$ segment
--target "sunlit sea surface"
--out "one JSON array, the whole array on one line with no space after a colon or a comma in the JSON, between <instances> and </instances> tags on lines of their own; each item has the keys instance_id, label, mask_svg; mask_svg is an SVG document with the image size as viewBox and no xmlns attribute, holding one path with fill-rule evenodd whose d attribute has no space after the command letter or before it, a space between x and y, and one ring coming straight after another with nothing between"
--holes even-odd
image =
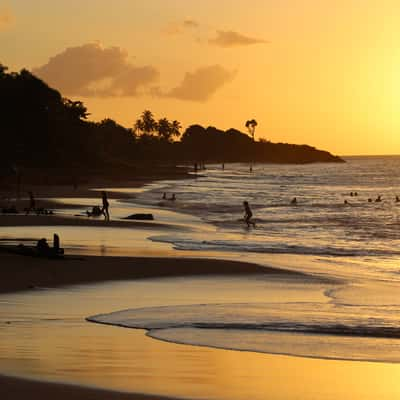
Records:
<instances>
[{"instance_id":1,"label":"sunlit sea surface","mask_svg":"<svg viewBox=\"0 0 400 400\"><path fill-rule=\"evenodd\" d=\"M134 201L143 204L168 208L200 217L205 222L216 227L216 232L176 232L150 236L153 241L172 244L175 249L185 251L213 251L226 253L231 258L238 258L287 267L328 279L341 279L340 283L328 285L323 289L324 301L308 302L301 296L296 300L286 301L284 292L279 302L239 302L233 305L220 303L192 304L180 307L166 306L129 310L93 317L93 321L131 327L147 329L152 337L182 343L242 350L332 358L400 362L400 303L398 294L400 282L400 202L396 201L396 196L400 196L400 157L352 157L344 164L278 165L255 165L251 174L247 164L210 165L195 178L183 181L171 181L138 195ZM243 221L243 200L250 202L256 224L256 228L247 228ZM177 200L161 200L162 192L167 192L168 199L174 192ZM295 196L297 200L296 206L290 203Z\"/></svg>"}]
</instances>

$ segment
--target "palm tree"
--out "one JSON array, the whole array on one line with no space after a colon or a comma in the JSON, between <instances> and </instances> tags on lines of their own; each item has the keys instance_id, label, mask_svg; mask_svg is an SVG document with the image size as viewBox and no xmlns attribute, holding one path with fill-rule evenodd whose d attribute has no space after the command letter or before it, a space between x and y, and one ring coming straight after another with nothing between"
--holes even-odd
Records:
<instances>
[{"instance_id":1,"label":"palm tree","mask_svg":"<svg viewBox=\"0 0 400 400\"><path fill-rule=\"evenodd\" d=\"M181 133L180 134L180 129L181 131L182 127L179 121L175 120L171 122L171 132L172 136L179 137Z\"/></svg>"},{"instance_id":2,"label":"palm tree","mask_svg":"<svg viewBox=\"0 0 400 400\"><path fill-rule=\"evenodd\" d=\"M158 133L159 137L167 141L170 141L171 135L171 127L170 123L167 118L163 118L159 120L157 124L158 129Z\"/></svg>"},{"instance_id":3,"label":"palm tree","mask_svg":"<svg viewBox=\"0 0 400 400\"><path fill-rule=\"evenodd\" d=\"M143 134L152 135L156 130L157 132L158 125L151 111L147 110L145 110L141 115L141 116L136 122L134 126L135 131L139 131Z\"/></svg>"},{"instance_id":4,"label":"palm tree","mask_svg":"<svg viewBox=\"0 0 400 400\"><path fill-rule=\"evenodd\" d=\"M246 128L248 129L249 133L252 137L252 138L254 141L255 129L258 124L256 120L254 119L250 120L247 120L245 124Z\"/></svg>"},{"instance_id":5,"label":"palm tree","mask_svg":"<svg viewBox=\"0 0 400 400\"><path fill-rule=\"evenodd\" d=\"M245 125L254 142L255 130L255 129L258 124L256 120L255 119L251 119L246 121ZM250 171L251 173L253 169L252 167L252 163L250 163Z\"/></svg>"}]
</instances>

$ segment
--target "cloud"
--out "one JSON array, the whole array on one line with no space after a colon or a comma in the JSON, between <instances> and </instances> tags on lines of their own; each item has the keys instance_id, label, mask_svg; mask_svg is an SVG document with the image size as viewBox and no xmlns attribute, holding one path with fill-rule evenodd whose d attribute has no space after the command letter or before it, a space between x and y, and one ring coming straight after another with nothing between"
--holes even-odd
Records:
<instances>
[{"instance_id":1,"label":"cloud","mask_svg":"<svg viewBox=\"0 0 400 400\"><path fill-rule=\"evenodd\" d=\"M210 44L225 48L230 47L244 46L256 44L268 43L268 41L261 39L249 37L234 31L224 31L218 30L217 35L214 39L210 39L209 42Z\"/></svg>"},{"instance_id":2,"label":"cloud","mask_svg":"<svg viewBox=\"0 0 400 400\"><path fill-rule=\"evenodd\" d=\"M200 26L198 22L192 19L185 19L185 20L177 22L172 23L163 29L163 33L169 35L176 35L183 34L185 31L197 29Z\"/></svg>"},{"instance_id":3,"label":"cloud","mask_svg":"<svg viewBox=\"0 0 400 400\"><path fill-rule=\"evenodd\" d=\"M200 68L191 73L187 71L180 85L163 94L166 97L170 97L182 100L198 101L202 102L206 101L219 89L234 78L236 72L230 71L219 65L213 65Z\"/></svg>"},{"instance_id":4,"label":"cloud","mask_svg":"<svg viewBox=\"0 0 400 400\"><path fill-rule=\"evenodd\" d=\"M3 9L0 9L0 31L7 29L11 26L12 26L15 20L15 18L14 16L9 9L5 8L1 8Z\"/></svg>"},{"instance_id":5,"label":"cloud","mask_svg":"<svg viewBox=\"0 0 400 400\"><path fill-rule=\"evenodd\" d=\"M139 94L141 89L157 80L159 76L158 70L152 66L135 66L128 61L128 54L119 47L113 47L103 48L99 43L91 43L80 46L70 47L50 58L46 64L32 70L34 74L45 80L48 84L57 88L64 94L68 95L94 97L133 96Z\"/></svg>"}]
</instances>

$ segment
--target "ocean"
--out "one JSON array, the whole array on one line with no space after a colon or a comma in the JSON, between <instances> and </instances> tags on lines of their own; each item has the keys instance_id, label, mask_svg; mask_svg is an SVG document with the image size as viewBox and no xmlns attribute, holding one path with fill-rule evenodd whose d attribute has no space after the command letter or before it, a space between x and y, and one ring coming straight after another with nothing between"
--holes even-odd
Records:
<instances>
[{"instance_id":1,"label":"ocean","mask_svg":"<svg viewBox=\"0 0 400 400\"><path fill-rule=\"evenodd\" d=\"M349 157L344 164L273 165L264 164L255 165L251 174L247 164L209 165L193 179L162 182L138 194L133 201L143 205L168 209L196 216L216 230L180 231L150 236L151 241L171 244L178 251L209 251L225 254L227 258L258 262L265 265L287 268L308 274L325 282L321 287L308 281L293 288L293 282L264 283L266 292L254 302L212 303L211 299L201 304L190 304L131 309L93 317L92 321L129 327L147 329L151 337L179 343L248 351L367 361L400 362L400 303L398 299L400 271L400 203L395 200L400 193L400 156L380 157ZM243 221L243 204L245 200L249 202L253 212L256 228L248 228ZM237 291L247 291L250 300L252 291L261 282L257 280L253 285L237 283ZM321 298L310 299L308 295L317 289L322 293ZM272 300L267 293L273 288L281 293ZM165 191L168 199L174 192L177 200L160 200ZM297 299L286 294L292 290L297 291ZM289 204L294 197L298 200L296 205Z\"/></svg>"}]
</instances>

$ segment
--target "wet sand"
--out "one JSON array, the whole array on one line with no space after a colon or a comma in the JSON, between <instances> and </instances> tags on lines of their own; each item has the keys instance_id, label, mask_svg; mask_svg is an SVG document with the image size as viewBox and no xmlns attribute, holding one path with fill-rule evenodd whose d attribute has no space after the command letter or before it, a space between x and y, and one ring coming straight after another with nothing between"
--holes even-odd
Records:
<instances>
[{"instance_id":1,"label":"wet sand","mask_svg":"<svg viewBox=\"0 0 400 400\"><path fill-rule=\"evenodd\" d=\"M69 385L58 383L48 383L30 380L4 376L0 376L0 398L10 400L24 400L29 399L52 400L105 400L165 400L172 398L153 395L147 395L109 391L98 389Z\"/></svg>"},{"instance_id":2,"label":"wet sand","mask_svg":"<svg viewBox=\"0 0 400 400\"><path fill-rule=\"evenodd\" d=\"M28 215L20 214L18 215L0 215L0 226L77 226L100 227L133 228L144 228L154 229L156 228L171 229L177 228L174 225L161 223L153 221L149 221L129 220L125 221L121 220L111 220L106 222L103 218L97 219L89 218L85 216L80 217L51 215ZM182 226L178 228L182 231Z\"/></svg>"},{"instance_id":3,"label":"wet sand","mask_svg":"<svg viewBox=\"0 0 400 400\"><path fill-rule=\"evenodd\" d=\"M241 262L207 259L128 257L67 256L63 259L50 259L10 253L7 247L0 247L0 293L30 289L37 287L55 287L73 284L120 280L199 275L231 275L272 274L279 275L286 274L305 278L304 275L272 268L266 268L253 264ZM129 393L123 393L63 384L42 382L4 376L0 376L0 398L12 400L20 400L30 398L43 400L64 399L106 400L121 399L131 400L162 399L167 397ZM139 340L153 340L144 337Z\"/></svg>"},{"instance_id":4,"label":"wet sand","mask_svg":"<svg viewBox=\"0 0 400 400\"><path fill-rule=\"evenodd\" d=\"M7 247L0 248L0 293L22 290L38 287L53 287L83 283L89 283L113 280L135 279L199 275L231 275L272 274L289 274L293 276L306 277L304 274L264 267L250 263L209 259L170 258L132 257L78 256L67 256L63 259L52 259L28 256L10 253Z\"/></svg>"}]
</instances>

